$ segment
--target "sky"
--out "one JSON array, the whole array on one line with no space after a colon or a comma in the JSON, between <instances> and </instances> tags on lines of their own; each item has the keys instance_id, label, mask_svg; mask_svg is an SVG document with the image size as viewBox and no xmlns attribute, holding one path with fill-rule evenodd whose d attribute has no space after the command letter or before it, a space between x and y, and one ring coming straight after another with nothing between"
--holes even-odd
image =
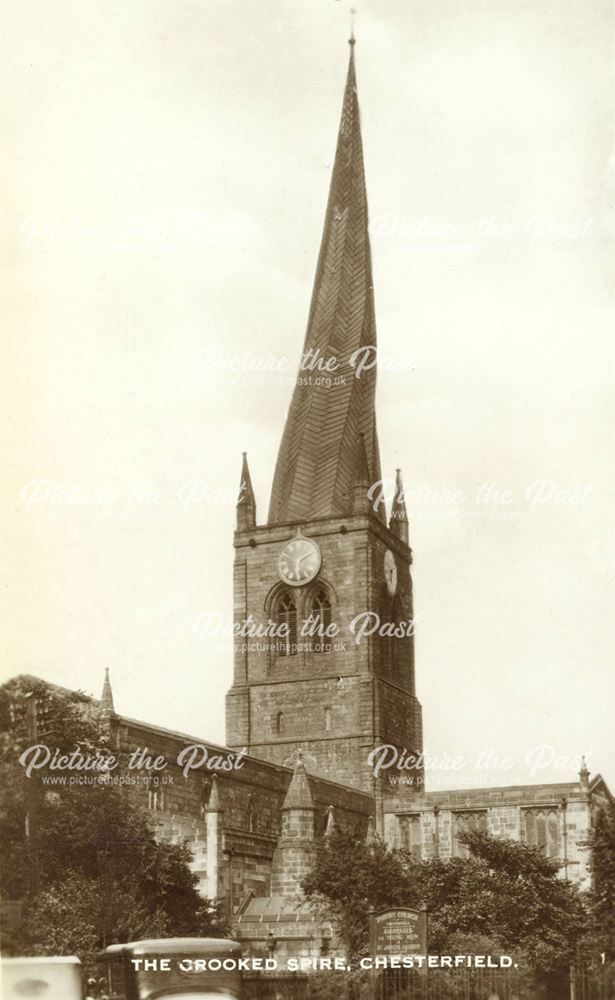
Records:
<instances>
[{"instance_id":1,"label":"sky","mask_svg":"<svg viewBox=\"0 0 615 1000\"><path fill-rule=\"evenodd\" d=\"M248 452L260 520L265 520L277 449L301 351L329 184L348 56L348 0L121 0L58 0L52 5L25 0L4 9L5 77L2 252L5 442L4 677L25 672L98 695L108 667L119 713L223 743L224 695L231 683L232 539L242 451ZM600 0L359 0L356 57L369 204L380 359L377 405L384 477L401 466L408 494L415 594L417 692L423 704L428 788L575 779L580 754L615 787L613 740L614 475L612 458L613 394L613 4ZM454 773L444 765L444 754L463 760Z\"/></svg>"}]
</instances>

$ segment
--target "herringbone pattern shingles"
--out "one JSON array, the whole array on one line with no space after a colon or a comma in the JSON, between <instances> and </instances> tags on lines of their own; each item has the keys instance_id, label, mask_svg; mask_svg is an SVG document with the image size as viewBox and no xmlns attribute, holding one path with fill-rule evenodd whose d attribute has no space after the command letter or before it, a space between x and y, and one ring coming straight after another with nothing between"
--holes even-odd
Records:
<instances>
[{"instance_id":1,"label":"herringbone pattern shingles","mask_svg":"<svg viewBox=\"0 0 615 1000\"><path fill-rule=\"evenodd\" d=\"M359 348L377 345L365 181L354 63L352 48L332 179L305 340L303 358L312 347L322 359L335 358L339 364L331 385L316 381L327 372L304 371L299 374L312 382L295 386L276 465L269 514L269 524L350 513L357 461L359 434L363 433L371 481L381 479L375 415L376 367L358 377L350 359Z\"/></svg>"}]
</instances>

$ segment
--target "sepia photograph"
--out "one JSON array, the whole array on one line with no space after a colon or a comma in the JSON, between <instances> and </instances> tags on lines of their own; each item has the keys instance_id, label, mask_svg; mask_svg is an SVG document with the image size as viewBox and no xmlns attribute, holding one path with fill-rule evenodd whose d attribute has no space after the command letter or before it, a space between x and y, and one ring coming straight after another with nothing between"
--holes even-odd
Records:
<instances>
[{"instance_id":1,"label":"sepia photograph","mask_svg":"<svg viewBox=\"0 0 615 1000\"><path fill-rule=\"evenodd\" d=\"M3 9L5 462L4 652L0 688L0 998L11 1000L615 1000L615 638L614 427L615 4L610 0L58 0L53 5L24 0Z\"/></svg>"}]
</instances>

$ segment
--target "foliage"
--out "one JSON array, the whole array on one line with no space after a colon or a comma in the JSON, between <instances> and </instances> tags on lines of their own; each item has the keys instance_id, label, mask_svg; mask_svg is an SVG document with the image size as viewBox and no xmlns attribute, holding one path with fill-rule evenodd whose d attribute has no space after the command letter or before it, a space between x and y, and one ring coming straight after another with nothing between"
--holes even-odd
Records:
<instances>
[{"instance_id":1,"label":"foliage","mask_svg":"<svg viewBox=\"0 0 615 1000\"><path fill-rule=\"evenodd\" d=\"M425 903L430 913L430 949L433 953L452 954L463 939L479 937L490 944L490 953L514 955L519 962L546 976L568 965L587 922L579 889L557 876L558 866L537 850L511 841L496 839L477 831L465 834L463 839L471 851L469 858L422 861L405 852L390 850L380 841L368 846L356 832L337 831L321 850L303 889L311 900L333 920L350 956L356 956L367 951L368 909L404 905L416 908Z\"/></svg>"},{"instance_id":2,"label":"foliage","mask_svg":"<svg viewBox=\"0 0 615 1000\"><path fill-rule=\"evenodd\" d=\"M592 931L601 951L605 952L611 960L615 960L615 802L611 801L596 812L590 839L590 845L592 852L591 868L592 880L592 888L590 897L592 913Z\"/></svg>"},{"instance_id":3,"label":"foliage","mask_svg":"<svg viewBox=\"0 0 615 1000\"><path fill-rule=\"evenodd\" d=\"M3 789L0 804L0 873L5 898L22 899L25 918L21 926L5 935L4 949L19 954L77 954L88 963L95 952L111 943L143 937L200 935L222 930L219 905L201 898L196 889L197 879L189 867L191 856L187 846L158 842L148 813L132 800L127 790L105 780L95 784L55 785L48 792L35 776L29 779L17 761L28 740L17 741L9 726L11 707L31 689L39 699L48 699L47 733L38 740L69 754L77 747L85 754L111 752L97 718L89 712L89 701L20 677L0 689L0 720L6 729L0 740L0 769ZM30 836L26 837L26 814L30 812Z\"/></svg>"},{"instance_id":4,"label":"foliage","mask_svg":"<svg viewBox=\"0 0 615 1000\"><path fill-rule=\"evenodd\" d=\"M319 851L313 869L303 884L304 893L320 910L332 919L349 956L364 954L367 946L367 916L370 908L379 909L386 906L411 905L414 901L414 894L406 876L406 862L402 853L390 851L380 839L368 845L359 831L337 829Z\"/></svg>"}]
</instances>

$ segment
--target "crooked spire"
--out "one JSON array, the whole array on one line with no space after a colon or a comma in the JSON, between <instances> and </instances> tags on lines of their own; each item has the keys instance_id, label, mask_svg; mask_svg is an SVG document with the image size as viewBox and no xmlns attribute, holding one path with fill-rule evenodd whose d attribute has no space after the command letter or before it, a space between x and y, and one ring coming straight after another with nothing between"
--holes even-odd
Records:
<instances>
[{"instance_id":1,"label":"crooked spire","mask_svg":"<svg viewBox=\"0 0 615 1000\"><path fill-rule=\"evenodd\" d=\"M373 482L381 478L375 418L376 353L376 332L366 190L354 61L354 38L351 38L349 64L327 209L298 381L293 393L275 470L269 513L269 523L306 520L314 517L347 514L352 511L359 437L363 433L368 465Z\"/></svg>"},{"instance_id":2,"label":"crooked spire","mask_svg":"<svg viewBox=\"0 0 615 1000\"><path fill-rule=\"evenodd\" d=\"M236 507L237 517L237 528L240 530L255 527L256 521L256 503L249 470L246 451L242 457L242 465L240 485Z\"/></svg>"}]
</instances>

